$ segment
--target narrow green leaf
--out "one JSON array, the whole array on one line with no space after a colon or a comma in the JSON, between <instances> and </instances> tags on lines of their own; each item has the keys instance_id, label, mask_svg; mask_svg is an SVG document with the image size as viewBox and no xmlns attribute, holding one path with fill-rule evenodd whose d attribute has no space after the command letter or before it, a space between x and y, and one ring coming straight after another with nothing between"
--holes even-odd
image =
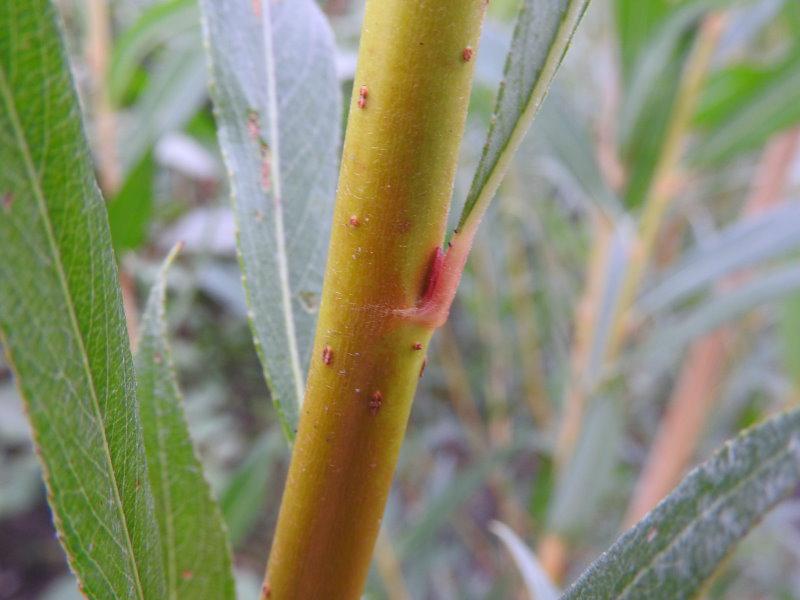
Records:
<instances>
[{"instance_id":1,"label":"narrow green leaf","mask_svg":"<svg viewBox=\"0 0 800 600\"><path fill-rule=\"evenodd\" d=\"M163 59L153 64L150 80L132 109L133 116L123 133L120 154L124 170L128 172L135 168L160 137L166 133L181 129L203 105L207 99L207 76L201 48L200 32L190 32L171 39Z\"/></svg>"},{"instance_id":2,"label":"narrow green leaf","mask_svg":"<svg viewBox=\"0 0 800 600\"><path fill-rule=\"evenodd\" d=\"M201 1L220 142L229 173L231 191L239 232L239 249L255 341L275 405L287 436L292 438L303 395L319 301L335 190L340 129L341 95L335 71L333 34L314 0L294 0L290 2L224 2L205 0Z\"/></svg>"},{"instance_id":3,"label":"narrow green leaf","mask_svg":"<svg viewBox=\"0 0 800 600\"><path fill-rule=\"evenodd\" d=\"M690 0L678 3L655 2L651 9L629 7L617 12L620 19L628 14L641 19L646 29L643 37L628 41L629 47L623 49L623 60L631 63L625 70L625 87L618 128L620 155L628 172L624 203L630 208L639 206L647 193L661 153L685 62L689 55L699 22L706 12L732 0ZM625 31L636 26L617 22L618 29Z\"/></svg>"},{"instance_id":4,"label":"narrow green leaf","mask_svg":"<svg viewBox=\"0 0 800 600\"><path fill-rule=\"evenodd\" d=\"M118 255L124 251L138 248L146 239L153 205L153 191L155 171L155 164L152 153L148 153L141 159L139 163L128 175L121 189L108 204L108 216L114 250Z\"/></svg>"},{"instance_id":5,"label":"narrow green leaf","mask_svg":"<svg viewBox=\"0 0 800 600\"><path fill-rule=\"evenodd\" d=\"M121 103L134 78L136 69L140 67L146 57L172 39L187 31L199 30L199 18L196 0L169 0L162 2L157 2L145 10L134 24L119 36L114 45L109 72L109 83L111 98L116 103Z\"/></svg>"},{"instance_id":6,"label":"narrow green leaf","mask_svg":"<svg viewBox=\"0 0 800 600\"><path fill-rule=\"evenodd\" d=\"M719 164L743 152L757 149L773 134L800 122L800 52L795 50L792 56L769 77L759 83L752 91L733 105L719 126L715 128L693 148L689 155L688 159L698 165L707 166Z\"/></svg>"},{"instance_id":7,"label":"narrow green leaf","mask_svg":"<svg viewBox=\"0 0 800 600\"><path fill-rule=\"evenodd\" d=\"M615 0L614 7L616 26L620 49L623 80L628 83L632 77L635 65L644 48L651 42L654 34L673 8L673 3L668 0L650 0L646 2L639 0Z\"/></svg>"},{"instance_id":8,"label":"narrow green leaf","mask_svg":"<svg viewBox=\"0 0 800 600\"><path fill-rule=\"evenodd\" d=\"M140 342L136 357L137 387L151 487L154 495L165 572L167 577L167 594L163 597L172 600L204 598L231 599L235 598L230 552L221 514L203 474L202 465L195 455L183 410L182 397L178 389L167 339L167 325L165 316L166 272L177 251L177 246L165 262L150 293L142 320Z\"/></svg>"},{"instance_id":9,"label":"narrow green leaf","mask_svg":"<svg viewBox=\"0 0 800 600\"><path fill-rule=\"evenodd\" d=\"M542 105L540 115L533 126L532 136L543 141L548 151L558 162L565 172L569 174L587 202L613 215L619 215L622 211L622 203L603 176L597 158L593 136L589 123L582 119L566 91L555 85Z\"/></svg>"},{"instance_id":10,"label":"narrow green leaf","mask_svg":"<svg viewBox=\"0 0 800 600\"><path fill-rule=\"evenodd\" d=\"M583 421L582 432L576 449L566 468L558 476L548 516L548 530L567 536L573 536L586 530L597 516L599 508L614 486L614 471L624 436L624 417L621 403L612 398L591 398L589 410Z\"/></svg>"},{"instance_id":11,"label":"narrow green leaf","mask_svg":"<svg viewBox=\"0 0 800 600\"><path fill-rule=\"evenodd\" d=\"M273 430L263 434L243 463L231 477L220 497L220 503L228 529L231 542L235 546L250 533L255 523L261 516L270 491L269 483L277 460L285 455L287 448L282 435Z\"/></svg>"},{"instance_id":12,"label":"narrow green leaf","mask_svg":"<svg viewBox=\"0 0 800 600\"><path fill-rule=\"evenodd\" d=\"M70 563L88 598L143 599L164 598L164 577L137 403L133 369L105 208L96 184L53 5L46 0L6 0L0 4L0 202L0 332L29 415L43 468L56 528Z\"/></svg>"},{"instance_id":13,"label":"narrow green leaf","mask_svg":"<svg viewBox=\"0 0 800 600\"><path fill-rule=\"evenodd\" d=\"M643 316L648 316L668 308L711 285L723 277L737 271L784 255L800 246L800 206L795 203L786 203L755 216L738 221L688 252L678 265L668 271L657 284L643 294L637 304L637 312Z\"/></svg>"},{"instance_id":14,"label":"narrow green leaf","mask_svg":"<svg viewBox=\"0 0 800 600\"><path fill-rule=\"evenodd\" d=\"M565 594L564 599L646 598L654 600L695 597L738 541L755 526L767 511L793 491L800 482L800 411L794 411L776 417L743 433L723 446L711 459L690 473L676 489L636 526L625 534L585 572Z\"/></svg>"},{"instance_id":15,"label":"narrow green leaf","mask_svg":"<svg viewBox=\"0 0 800 600\"><path fill-rule=\"evenodd\" d=\"M779 268L760 276L733 290L713 296L692 309L687 316L683 316L659 328L638 352L638 360L647 361L654 367L662 367L680 351L695 339L763 304L788 297L800 290L800 267L790 266Z\"/></svg>"},{"instance_id":16,"label":"narrow green leaf","mask_svg":"<svg viewBox=\"0 0 800 600\"><path fill-rule=\"evenodd\" d=\"M560 593L552 582L532 551L516 534L511 528L499 521L493 521L490 525L490 530L503 542L521 575L531 600L556 600Z\"/></svg>"},{"instance_id":17,"label":"narrow green leaf","mask_svg":"<svg viewBox=\"0 0 800 600\"><path fill-rule=\"evenodd\" d=\"M590 0L523 0L504 70L504 80L499 90L493 118L481 159L478 166L457 227L463 228L468 220L479 221L496 192L512 158L520 145L543 101L575 31Z\"/></svg>"}]
</instances>

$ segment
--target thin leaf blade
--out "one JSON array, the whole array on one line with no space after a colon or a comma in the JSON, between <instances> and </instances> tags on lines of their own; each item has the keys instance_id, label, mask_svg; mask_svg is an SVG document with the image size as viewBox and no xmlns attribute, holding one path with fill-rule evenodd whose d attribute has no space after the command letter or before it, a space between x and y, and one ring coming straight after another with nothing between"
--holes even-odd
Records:
<instances>
[{"instance_id":1,"label":"thin leaf blade","mask_svg":"<svg viewBox=\"0 0 800 600\"><path fill-rule=\"evenodd\" d=\"M166 260L151 291L142 319L139 347L136 356L137 387L151 487L154 495L167 583L167 598L175 600L205 597L223 600L235 598L230 551L219 508L203 475L203 468L195 454L182 406L183 400L176 381L167 335L165 311L166 289L166 272L176 253L177 247Z\"/></svg>"},{"instance_id":2,"label":"thin leaf blade","mask_svg":"<svg viewBox=\"0 0 800 600\"><path fill-rule=\"evenodd\" d=\"M679 302L709 286L723 277L741 270L776 258L795 250L800 244L800 207L794 203L786 203L757 215L740 220L729 226L710 239L706 240L688 252L678 265L672 268L650 289L643 294L637 303L637 311L644 316L649 316L675 306Z\"/></svg>"},{"instance_id":3,"label":"thin leaf blade","mask_svg":"<svg viewBox=\"0 0 800 600\"><path fill-rule=\"evenodd\" d=\"M4 249L0 267L0 331L26 405L43 468L56 528L72 568L89 598L163 598L164 581L137 405L133 369L105 208L94 178L89 154L53 8L47 0L11 0L0 5L0 30L14 35L0 35L0 193L0 243Z\"/></svg>"},{"instance_id":4,"label":"thin leaf blade","mask_svg":"<svg viewBox=\"0 0 800 600\"><path fill-rule=\"evenodd\" d=\"M273 399L288 438L293 436L302 399L324 269L324 260L336 185L341 97L335 72L333 36L324 17L313 0L273 3L202 1L202 8L220 141L230 176L230 186L239 229L239 249L255 340Z\"/></svg>"},{"instance_id":5,"label":"thin leaf blade","mask_svg":"<svg viewBox=\"0 0 800 600\"><path fill-rule=\"evenodd\" d=\"M708 461L690 473L678 487L644 519L624 535L586 571L564 595L564 599L613 598L641 598L664 599L694 597L736 543L754 527L768 510L792 492L800 482L800 411L796 410L776 417L745 432L726 444Z\"/></svg>"},{"instance_id":6,"label":"thin leaf blade","mask_svg":"<svg viewBox=\"0 0 800 600\"><path fill-rule=\"evenodd\" d=\"M480 220L507 170L511 158L518 149L546 94L576 29L590 0L523 0L504 71L504 81L499 91L493 119L478 167L459 220L458 229L464 228L468 221Z\"/></svg>"}]
</instances>

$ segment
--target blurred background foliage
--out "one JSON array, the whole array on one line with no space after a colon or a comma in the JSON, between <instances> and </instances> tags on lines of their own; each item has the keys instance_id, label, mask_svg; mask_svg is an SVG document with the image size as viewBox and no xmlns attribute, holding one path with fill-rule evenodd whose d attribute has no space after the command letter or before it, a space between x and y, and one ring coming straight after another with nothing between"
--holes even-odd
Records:
<instances>
[{"instance_id":1,"label":"blurred background foliage","mask_svg":"<svg viewBox=\"0 0 800 600\"><path fill-rule=\"evenodd\" d=\"M493 520L503 521L533 550L552 577L567 584L651 503L644 491L663 495L689 467L738 431L800 398L800 269L795 261L800 243L800 196L800 2L788 0L593 0L552 91L483 225L448 324L438 333L419 389L367 591L368 598L525 598L522 580L501 540L489 530ZM255 598L278 508L288 456L252 344L235 251L235 233L210 103L198 12L195 0L58 0L120 264L131 332L161 259L178 239L187 244L170 277L169 317L175 357L194 439L233 536L241 598ZM0 362L0 600L69 599L76 594L53 531L27 426L8 368ZM800 499L799 493L772 513L727 562L707 593L709 598L800 598ZM483 34L452 212L457 216L483 143L511 34L516 0L492 0ZM329 0L323 4L337 35L342 93L352 89L363 1ZM652 245L634 241L647 222L656 225Z\"/></svg>"}]
</instances>

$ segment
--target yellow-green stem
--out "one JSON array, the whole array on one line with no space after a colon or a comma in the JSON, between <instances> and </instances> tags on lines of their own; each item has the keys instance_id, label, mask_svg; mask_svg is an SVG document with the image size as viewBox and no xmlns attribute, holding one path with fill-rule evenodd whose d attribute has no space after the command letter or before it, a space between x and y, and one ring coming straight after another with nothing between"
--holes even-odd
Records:
<instances>
[{"instance_id":1,"label":"yellow-green stem","mask_svg":"<svg viewBox=\"0 0 800 600\"><path fill-rule=\"evenodd\" d=\"M433 330L445 318L468 245L455 246L442 263L438 250L443 240L460 142L462 137L485 0L368 0L345 142L322 302L305 398L261 598L359 598L364 585L413 398Z\"/></svg>"},{"instance_id":2,"label":"yellow-green stem","mask_svg":"<svg viewBox=\"0 0 800 600\"><path fill-rule=\"evenodd\" d=\"M712 13L706 17L701 26L693 52L686 65L665 139L640 219L638 239L634 249L620 295L614 325L609 342L607 354L611 361L615 360L626 337L629 312L650 259L661 228L663 218L674 196L673 190L681 156L694 111L719 39L724 30L726 19L725 13Z\"/></svg>"}]
</instances>

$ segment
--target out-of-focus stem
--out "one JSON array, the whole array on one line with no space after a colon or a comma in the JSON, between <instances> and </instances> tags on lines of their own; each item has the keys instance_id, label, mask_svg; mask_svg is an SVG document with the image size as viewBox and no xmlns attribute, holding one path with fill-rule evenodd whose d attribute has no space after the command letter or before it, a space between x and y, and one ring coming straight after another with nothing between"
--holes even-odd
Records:
<instances>
[{"instance_id":1,"label":"out-of-focus stem","mask_svg":"<svg viewBox=\"0 0 800 600\"><path fill-rule=\"evenodd\" d=\"M387 594L388 600L410 600L411 597L405 584L400 563L395 552L389 535L385 528L380 531L376 545L375 560L378 571L383 581Z\"/></svg>"},{"instance_id":2,"label":"out-of-focus stem","mask_svg":"<svg viewBox=\"0 0 800 600\"><path fill-rule=\"evenodd\" d=\"M108 0L87 0L88 26L86 57L91 73L92 88L89 94L94 122L94 145L97 159L99 184L107 199L114 196L122 184L122 176L118 153L117 138L117 123L110 97L107 79L112 46L111 33L111 18L109 10ZM135 280L124 268L120 268L120 282L126 322L132 349L135 350L138 342L139 315Z\"/></svg>"},{"instance_id":3,"label":"out-of-focus stem","mask_svg":"<svg viewBox=\"0 0 800 600\"><path fill-rule=\"evenodd\" d=\"M362 593L414 395L433 330L445 321L475 231L464 231L445 255L441 252L475 61L465 48L477 48L486 0L367 0L341 168L325 281L304 402L261 599L356 598Z\"/></svg>"},{"instance_id":4,"label":"out-of-focus stem","mask_svg":"<svg viewBox=\"0 0 800 600\"><path fill-rule=\"evenodd\" d=\"M717 399L719 386L725 371L729 350L736 332L726 327L707 334L694 342L683 365L628 509L624 522L625 529L637 522L677 485L691 461L700 440L707 418ZM745 218L766 210L780 202L800 140L800 128L775 137L768 145L761 159L749 197L742 211ZM716 287L720 293L742 284L747 277L745 272L727 278Z\"/></svg>"},{"instance_id":5,"label":"out-of-focus stem","mask_svg":"<svg viewBox=\"0 0 800 600\"><path fill-rule=\"evenodd\" d=\"M576 444L581 428L588 393L586 377L590 352L596 332L596 324L603 295L604 280L608 265L610 246L613 233L611 223L599 213L595 213L593 220L593 237L589 263L584 291L575 309L575 331L571 348L570 361L570 378L565 391L563 412L557 435L554 455L556 466L559 470L566 466Z\"/></svg>"},{"instance_id":6,"label":"out-of-focus stem","mask_svg":"<svg viewBox=\"0 0 800 600\"><path fill-rule=\"evenodd\" d=\"M108 195L115 193L121 184L121 171L117 152L116 121L108 90L107 79L109 60L111 53L111 27L108 0L87 0L88 24L88 35L86 53L87 59L92 75L92 90L90 96L96 132L95 139L99 179L102 190Z\"/></svg>"},{"instance_id":7,"label":"out-of-focus stem","mask_svg":"<svg viewBox=\"0 0 800 600\"><path fill-rule=\"evenodd\" d=\"M614 325L609 342L609 357L616 357L625 339L630 308L651 258L665 213L674 196L674 188L678 175L679 163L692 117L717 44L725 28L726 18L725 13L712 13L706 17L702 24L693 50L686 64L679 88L662 150L655 169L651 185L645 198L643 212L640 220L638 238L633 248L631 259L621 292Z\"/></svg>"},{"instance_id":8,"label":"out-of-focus stem","mask_svg":"<svg viewBox=\"0 0 800 600\"><path fill-rule=\"evenodd\" d=\"M619 298L604 360L613 361L617 358L627 335L629 311L651 258L664 215L672 199L679 164L690 122L716 46L725 26L726 18L723 13L710 13L703 21L694 47L684 69L662 149L644 205L637 236ZM582 426L589 390L581 383L581 374L585 372L585 363L581 364L582 357L587 353L586 344L580 337L585 327L592 332L594 322L578 315L576 326L576 353L573 357L572 381L567 390L564 414L556 442L555 463L557 471L564 470L573 454ZM557 532L549 532L540 543L539 553L546 556L545 567L551 578L558 582L564 575L568 558L568 544ZM578 309L590 315L597 314L601 293L588 290L592 284L590 280L584 300L588 304Z\"/></svg>"}]
</instances>

